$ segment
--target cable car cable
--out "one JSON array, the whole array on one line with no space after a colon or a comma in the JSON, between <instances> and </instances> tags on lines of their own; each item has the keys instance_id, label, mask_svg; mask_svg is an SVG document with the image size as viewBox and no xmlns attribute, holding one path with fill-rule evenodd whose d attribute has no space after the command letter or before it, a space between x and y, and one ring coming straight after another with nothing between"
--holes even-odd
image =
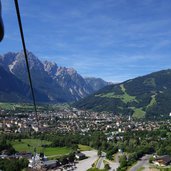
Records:
<instances>
[{"instance_id":1,"label":"cable car cable","mask_svg":"<svg viewBox=\"0 0 171 171\"><path fill-rule=\"evenodd\" d=\"M36 103L34 91L32 81L30 70L28 59L26 47L25 43L23 30L22 25L20 14L19 6L18 4L18 0L14 0L16 10L18 22L20 33L20 35L22 40L22 44L24 52L26 64L27 70L29 81L31 91L33 103L36 116L36 120L38 125L38 130L39 128L39 120L37 112L37 108Z\"/></svg>"},{"instance_id":2,"label":"cable car cable","mask_svg":"<svg viewBox=\"0 0 171 171\"><path fill-rule=\"evenodd\" d=\"M1 7L2 9L1 4L1 0L0 1L0 40L1 42L4 36L4 28L3 23L1 11L2 11Z\"/></svg>"}]
</instances>

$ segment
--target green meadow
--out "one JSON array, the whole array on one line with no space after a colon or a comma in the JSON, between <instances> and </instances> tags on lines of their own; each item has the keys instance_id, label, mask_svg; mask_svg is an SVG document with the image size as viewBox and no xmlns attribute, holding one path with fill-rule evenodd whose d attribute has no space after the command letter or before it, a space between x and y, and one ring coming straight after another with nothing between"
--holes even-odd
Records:
<instances>
[{"instance_id":1,"label":"green meadow","mask_svg":"<svg viewBox=\"0 0 171 171\"><path fill-rule=\"evenodd\" d=\"M54 156L52 155L58 156L65 155L71 152L72 150L71 148L65 147L42 147L42 145L48 145L52 143L49 141L42 140L36 139L21 139L21 141L16 140L11 143L16 151L21 152L29 152L34 153L34 150L36 147L36 151L39 153L43 151L46 156Z\"/></svg>"}]
</instances>

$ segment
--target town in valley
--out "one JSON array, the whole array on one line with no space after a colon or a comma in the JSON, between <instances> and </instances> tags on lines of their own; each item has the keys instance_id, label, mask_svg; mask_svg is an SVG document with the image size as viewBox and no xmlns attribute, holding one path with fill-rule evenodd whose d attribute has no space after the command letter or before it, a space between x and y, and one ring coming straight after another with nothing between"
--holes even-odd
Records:
<instances>
[{"instance_id":1,"label":"town in valley","mask_svg":"<svg viewBox=\"0 0 171 171\"><path fill-rule=\"evenodd\" d=\"M24 111L22 108L18 108L14 106L13 110L1 109L0 114L0 128L2 140L5 136L5 142L8 147L10 143L12 148L14 148L14 151L1 147L1 160L22 159L26 159L27 169L48 170L80 170L81 168L84 170L92 169L111 170L134 170L139 169L146 170L150 169L152 170L169 169L171 160L171 145L169 140L171 140L171 119L155 120L136 119L128 115L121 115L113 112L97 112L77 109L73 107L65 106L48 109L44 108L39 109L36 116L34 111L30 108ZM56 147L64 148L66 147L71 150L66 152L66 154L49 154L45 152L50 148L54 148ZM38 140L46 141L44 145L41 141L38 141L39 145L32 145L32 140ZM25 149L18 148L22 143L26 145ZM158 143L168 144L162 148ZM49 138L51 135L51 139L48 143ZM61 146L60 141L64 142ZM87 149L81 149L85 146ZM65 141L71 141L70 143Z\"/></svg>"}]
</instances>

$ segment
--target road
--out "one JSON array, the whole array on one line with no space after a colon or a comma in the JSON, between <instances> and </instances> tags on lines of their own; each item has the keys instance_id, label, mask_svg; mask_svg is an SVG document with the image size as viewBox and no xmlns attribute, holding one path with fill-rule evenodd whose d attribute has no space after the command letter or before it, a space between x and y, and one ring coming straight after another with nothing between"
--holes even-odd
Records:
<instances>
[{"instance_id":1,"label":"road","mask_svg":"<svg viewBox=\"0 0 171 171\"><path fill-rule=\"evenodd\" d=\"M110 167L110 171L116 171L117 169L120 165L119 161L119 157L121 154L122 153L118 153L116 154L115 155L115 159L116 160L112 161L107 160L108 164L109 162Z\"/></svg>"},{"instance_id":2,"label":"road","mask_svg":"<svg viewBox=\"0 0 171 171\"><path fill-rule=\"evenodd\" d=\"M146 155L142 157L141 160L140 160L135 164L137 165L135 165L128 170L130 171L136 171L140 168L143 167L147 167L149 165L149 161L150 155Z\"/></svg>"},{"instance_id":3,"label":"road","mask_svg":"<svg viewBox=\"0 0 171 171\"><path fill-rule=\"evenodd\" d=\"M106 157L106 153L104 152L102 152L101 156L98 161L96 165L96 168L100 169L104 169L104 162L103 161Z\"/></svg>"},{"instance_id":4,"label":"road","mask_svg":"<svg viewBox=\"0 0 171 171\"><path fill-rule=\"evenodd\" d=\"M97 163L96 167L100 169L104 169L104 162L103 161L104 159L109 163L110 167L110 171L116 171L120 164L119 163L119 156L122 154L118 153L116 154L115 157L115 161L110 161L106 159L106 153L103 152L102 155L102 157L100 157Z\"/></svg>"},{"instance_id":5,"label":"road","mask_svg":"<svg viewBox=\"0 0 171 171\"><path fill-rule=\"evenodd\" d=\"M98 154L97 156L97 151L94 150L90 151L85 151L81 153L83 153L89 158L82 160L77 163L75 169L74 167L66 169L62 169L65 171L65 170L69 170L69 169L73 171L86 171L90 168L91 168L93 163L97 160L98 160L98 161L96 165L96 167L100 169L104 169L104 164L103 160L105 159L109 164L111 168L110 171L116 171L116 170L119 166L119 162L118 158L120 154L116 154L115 161L110 161L106 159L106 153L102 153L102 157L99 158ZM59 170L61 169L57 169L57 171Z\"/></svg>"},{"instance_id":6,"label":"road","mask_svg":"<svg viewBox=\"0 0 171 171\"><path fill-rule=\"evenodd\" d=\"M96 168L100 169L104 169L104 165L103 160L106 158L104 157L100 157L96 165Z\"/></svg>"}]
</instances>

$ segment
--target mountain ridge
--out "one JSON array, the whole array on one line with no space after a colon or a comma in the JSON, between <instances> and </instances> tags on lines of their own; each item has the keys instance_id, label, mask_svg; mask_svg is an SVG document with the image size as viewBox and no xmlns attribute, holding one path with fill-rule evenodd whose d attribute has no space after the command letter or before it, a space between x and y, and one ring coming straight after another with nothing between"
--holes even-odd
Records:
<instances>
[{"instance_id":1,"label":"mountain ridge","mask_svg":"<svg viewBox=\"0 0 171 171\"><path fill-rule=\"evenodd\" d=\"M81 109L86 109L98 111L109 111L115 114L130 115L136 118L147 118L164 117L168 117L171 110L171 106L169 105L171 102L171 69L161 70L163 71L154 72L150 74L125 81L121 83L107 86L103 88L95 93L75 103L74 106Z\"/></svg>"},{"instance_id":2,"label":"mountain ridge","mask_svg":"<svg viewBox=\"0 0 171 171\"><path fill-rule=\"evenodd\" d=\"M100 78L90 77L86 77L84 78L88 84L92 87L94 91L97 91L104 87L108 85L113 84L114 83L104 81L104 80Z\"/></svg>"},{"instance_id":3,"label":"mountain ridge","mask_svg":"<svg viewBox=\"0 0 171 171\"><path fill-rule=\"evenodd\" d=\"M77 71L72 68L61 67L56 64L56 63L48 61L43 62L36 57L32 52L27 51L29 64L30 66L30 70L32 78L33 86L35 89L43 94L48 98L47 102L54 102L52 103L61 102L69 102L74 101L87 96L88 95L94 92L93 88L91 87L81 75L77 73ZM0 65L8 72L12 74L21 81L25 84L29 85L28 78L27 70L26 68L25 59L23 51L19 52L9 52L3 55L0 55Z\"/></svg>"}]
</instances>

